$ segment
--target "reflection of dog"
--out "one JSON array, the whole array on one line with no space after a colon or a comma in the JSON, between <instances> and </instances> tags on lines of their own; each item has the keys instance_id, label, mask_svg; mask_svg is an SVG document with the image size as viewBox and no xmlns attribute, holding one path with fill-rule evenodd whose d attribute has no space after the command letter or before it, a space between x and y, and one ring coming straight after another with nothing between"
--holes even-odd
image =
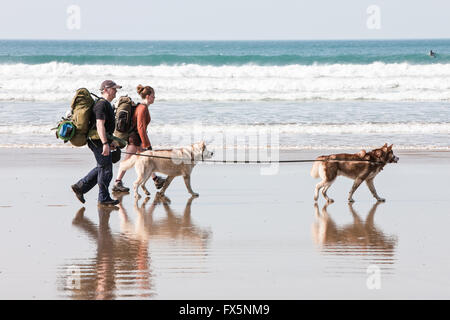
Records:
<instances>
[{"instance_id":1,"label":"reflection of dog","mask_svg":"<svg viewBox=\"0 0 450 320\"><path fill-rule=\"evenodd\" d=\"M140 198L138 191L140 185L147 196L151 193L145 187L146 181L150 178L153 172L159 172L167 175L167 178L159 194L163 196L165 191L176 176L183 176L188 192L194 196L199 196L191 189L190 178L191 172L195 165L195 161L212 158L213 153L207 150L204 141L190 145L190 147L156 151L146 151L141 154L145 156L138 156L134 155L120 164L120 169L125 171L134 166L137 173L137 179L134 183L135 198ZM157 158L158 157L166 157L169 159ZM158 156L156 157L148 157L150 155ZM177 159L186 159L184 161Z\"/></svg>"},{"instance_id":2,"label":"reflection of dog","mask_svg":"<svg viewBox=\"0 0 450 320\"><path fill-rule=\"evenodd\" d=\"M388 147L386 143L383 147L367 152L363 150L356 154L337 154L318 157L314 163L310 173L313 178L322 178L322 181L317 184L315 189L314 200L317 202L319 190L323 187L322 194L329 203L334 201L327 196L326 192L335 180L337 176L342 175L354 180L354 183L349 194L348 201L353 202L353 194L362 182L365 181L373 196L379 201L386 201L379 197L374 187L373 180L375 177L383 168L388 163L396 163L400 159L394 155L392 149L392 145ZM340 161L326 161L328 160L342 160ZM367 161L360 161L362 160L369 160Z\"/></svg>"},{"instance_id":3,"label":"reflection of dog","mask_svg":"<svg viewBox=\"0 0 450 320\"><path fill-rule=\"evenodd\" d=\"M353 217L353 223L342 226L337 225L329 215L327 209L328 204L324 205L320 214L317 203L314 205L315 209L316 220L312 226L312 234L315 243L325 247L333 247L340 248L345 247L355 251L360 250L363 248L370 249L376 249L385 256L393 256L394 251L397 240L394 236L387 236L379 229L375 226L374 221L375 212L380 202L376 202L372 207L364 221L359 217L357 213L353 208L351 203L349 203L349 209Z\"/></svg>"},{"instance_id":4,"label":"reflection of dog","mask_svg":"<svg viewBox=\"0 0 450 320\"><path fill-rule=\"evenodd\" d=\"M196 197L192 196L187 202L183 214L181 215L175 212L169 205L170 201L167 197L163 198L156 196L148 209L146 205L150 198L147 196L140 206L136 200L134 204L134 210L136 214L136 221L134 227L129 226L130 234L134 234L140 239L145 239L154 243L160 240L171 243L171 245L175 244L175 240L180 240L180 244L185 250L187 246L193 247L193 252L199 253L199 250L206 250L211 234L210 229L197 226L191 219L191 206L193 201ZM155 210L161 203L166 213L166 217L161 217L155 218ZM126 218L126 213L122 215ZM121 212L124 213L123 209Z\"/></svg>"}]
</instances>

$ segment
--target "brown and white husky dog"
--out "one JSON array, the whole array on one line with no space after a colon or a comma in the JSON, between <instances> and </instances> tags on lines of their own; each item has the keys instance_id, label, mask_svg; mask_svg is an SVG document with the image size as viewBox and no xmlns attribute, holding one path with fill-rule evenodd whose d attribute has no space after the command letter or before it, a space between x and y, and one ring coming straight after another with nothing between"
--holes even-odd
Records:
<instances>
[{"instance_id":1,"label":"brown and white husky dog","mask_svg":"<svg viewBox=\"0 0 450 320\"><path fill-rule=\"evenodd\" d=\"M336 154L317 157L315 161L311 170L311 176L314 178L323 178L316 186L313 200L317 201L320 189L322 189L322 193L325 199L329 202L333 202L333 200L327 196L327 191L338 176L342 175L354 180L354 183L350 191L348 199L349 202L354 202L353 194L364 180L373 196L379 201L384 201L386 200L378 196L373 181L375 177L384 167L388 163L397 163L399 158L394 155L392 149L392 145L388 146L386 144L380 148L367 152L362 149L359 153L353 154Z\"/></svg>"}]
</instances>

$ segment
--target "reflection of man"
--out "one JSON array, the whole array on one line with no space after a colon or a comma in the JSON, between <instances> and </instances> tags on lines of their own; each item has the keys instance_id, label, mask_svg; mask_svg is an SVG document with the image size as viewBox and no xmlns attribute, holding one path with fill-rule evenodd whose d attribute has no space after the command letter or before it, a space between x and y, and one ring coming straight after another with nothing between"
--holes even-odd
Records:
<instances>
[{"instance_id":1,"label":"reflection of man","mask_svg":"<svg viewBox=\"0 0 450 320\"><path fill-rule=\"evenodd\" d=\"M139 247L139 243L126 236L119 235L113 236L109 224L110 213L117 207L110 207L98 206L99 222L98 227L84 216L84 208L80 209L73 221L73 225L80 228L92 239L97 243L97 255L93 264L89 265L83 265L82 268L86 272L82 274L81 285L81 291L74 291L74 293L80 292L82 296L75 298L90 299L113 299L117 297L116 291L122 277L126 277L123 286L133 286L138 284L140 289L146 291L138 296L143 297L148 297L152 295L147 292L151 289L148 259L148 243L145 248ZM136 275L136 269L141 271Z\"/></svg>"},{"instance_id":2,"label":"reflection of man","mask_svg":"<svg viewBox=\"0 0 450 320\"><path fill-rule=\"evenodd\" d=\"M115 287L114 246L114 242L109 225L110 212L115 208L99 207L99 225L98 227L87 218L84 215L85 208L80 209L77 213L73 221L73 225L80 228L92 239L97 243L97 256L95 260L95 264L87 266L83 265L84 270L88 269L90 274L94 273L95 277L82 275L81 288L81 297L77 298L88 299L115 299L114 291Z\"/></svg>"},{"instance_id":3,"label":"reflection of man","mask_svg":"<svg viewBox=\"0 0 450 320\"><path fill-rule=\"evenodd\" d=\"M105 208L99 207L98 211L99 217L99 222L97 244L98 242L97 257L97 285L95 293L96 293L95 299L111 299L115 297L114 291L115 287L115 266L116 262L114 246L114 242L109 225L110 214L115 208Z\"/></svg>"},{"instance_id":4,"label":"reflection of man","mask_svg":"<svg viewBox=\"0 0 450 320\"><path fill-rule=\"evenodd\" d=\"M110 206L118 205L119 201L111 198L108 188L113 176L112 166L111 143L113 141L107 138L107 134L112 135L115 128L115 121L114 112L111 104L112 100L116 97L117 89L123 88L110 80L105 80L101 85L102 98L97 101L93 108L93 118L91 122L96 124L96 128L100 139L88 139L87 145L94 154L97 164L97 166L75 184L71 186L78 199L83 203L85 202L84 195L98 183L99 189L98 201L99 205Z\"/></svg>"}]
</instances>

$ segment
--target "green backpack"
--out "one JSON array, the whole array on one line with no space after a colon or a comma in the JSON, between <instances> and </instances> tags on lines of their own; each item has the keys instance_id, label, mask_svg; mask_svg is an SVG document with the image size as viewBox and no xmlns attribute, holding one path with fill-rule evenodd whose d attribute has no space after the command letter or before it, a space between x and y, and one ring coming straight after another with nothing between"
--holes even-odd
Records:
<instances>
[{"instance_id":1,"label":"green backpack","mask_svg":"<svg viewBox=\"0 0 450 320\"><path fill-rule=\"evenodd\" d=\"M70 141L71 144L75 146L81 146L86 145L88 136L90 130L95 125L90 123L92 114L93 107L96 101L92 97L90 92L86 88L82 88L77 90L76 94L73 99L71 105L72 121L76 129L73 137ZM97 100L100 98L96 96Z\"/></svg>"},{"instance_id":2,"label":"green backpack","mask_svg":"<svg viewBox=\"0 0 450 320\"><path fill-rule=\"evenodd\" d=\"M85 88L79 88L76 92L71 104L71 110L69 116L63 117L56 127L56 136L64 141L64 143L69 142L73 145L79 147L84 146L87 142L88 137L94 136L96 134L95 125L90 123L93 107L96 101L92 97L92 95L99 99L99 97L91 93Z\"/></svg>"},{"instance_id":3,"label":"green backpack","mask_svg":"<svg viewBox=\"0 0 450 320\"><path fill-rule=\"evenodd\" d=\"M129 96L123 96L119 98L119 99L116 105L115 112L115 123L116 121L115 130L113 136L117 137L126 141L127 141L130 134L135 129L132 125L132 119L133 115L136 105ZM119 145L120 148L122 148L126 145Z\"/></svg>"}]
</instances>

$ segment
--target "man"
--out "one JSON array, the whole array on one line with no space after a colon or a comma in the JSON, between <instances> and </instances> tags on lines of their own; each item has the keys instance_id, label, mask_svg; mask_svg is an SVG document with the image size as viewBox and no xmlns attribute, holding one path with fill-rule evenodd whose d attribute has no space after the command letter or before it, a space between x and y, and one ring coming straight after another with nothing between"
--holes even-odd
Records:
<instances>
[{"instance_id":1,"label":"man","mask_svg":"<svg viewBox=\"0 0 450 320\"><path fill-rule=\"evenodd\" d=\"M105 80L101 85L100 89L103 98L99 99L93 107L93 113L91 121L96 124L96 128L100 139L88 139L88 146L94 154L97 164L97 166L75 184L71 186L78 199L85 204L84 194L90 190L98 183L99 189L98 204L102 206L114 206L118 204L120 200L115 200L111 198L108 188L113 176L112 164L111 145L112 140L108 139L107 135L111 136L115 128L115 120L114 113L111 102L116 96L117 90L123 88L111 80Z\"/></svg>"}]
</instances>

